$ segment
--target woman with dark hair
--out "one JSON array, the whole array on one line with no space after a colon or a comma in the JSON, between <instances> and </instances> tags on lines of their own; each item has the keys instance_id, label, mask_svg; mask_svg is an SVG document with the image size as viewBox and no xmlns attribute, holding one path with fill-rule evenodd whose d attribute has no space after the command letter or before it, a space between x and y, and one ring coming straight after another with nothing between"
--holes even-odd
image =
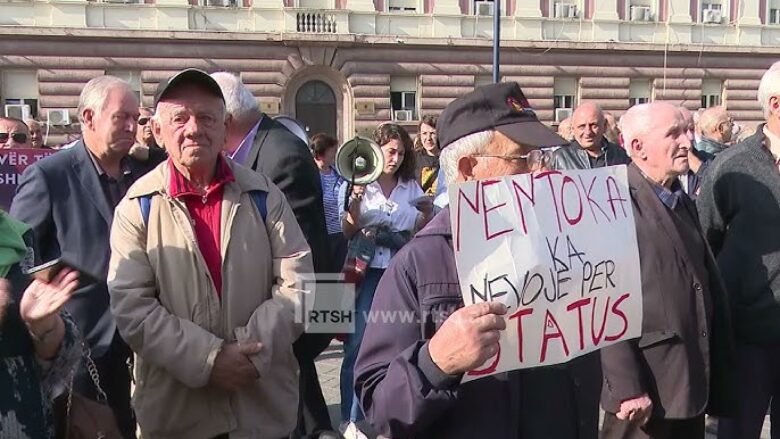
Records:
<instances>
[{"instance_id":1,"label":"woman with dark hair","mask_svg":"<svg viewBox=\"0 0 780 439\"><path fill-rule=\"evenodd\" d=\"M436 131L437 117L432 115L424 115L422 118L418 127L418 134L415 140L416 178L425 193L432 196L436 194L436 184L439 171L439 158L440 150Z\"/></svg>"},{"instance_id":2,"label":"woman with dark hair","mask_svg":"<svg viewBox=\"0 0 780 439\"><path fill-rule=\"evenodd\" d=\"M0 209L0 390L0 438L17 438L46 439L54 437L54 423L52 413L52 401L55 389L66 388L81 357L80 337L76 326L66 313L61 313L60 309L71 296L78 285L77 273L64 269L49 283L29 279L25 273L33 258L29 248L31 240L27 226L11 218Z\"/></svg>"},{"instance_id":3,"label":"woman with dark hair","mask_svg":"<svg viewBox=\"0 0 780 439\"><path fill-rule=\"evenodd\" d=\"M338 199L338 191L344 180L338 173L334 166L335 158L338 147L338 140L323 133L313 135L310 145L314 160L319 170L322 187L326 226L330 245L330 254L333 258L333 272L340 272L343 267L347 249L347 242L342 232Z\"/></svg>"},{"instance_id":4,"label":"woman with dark hair","mask_svg":"<svg viewBox=\"0 0 780 439\"><path fill-rule=\"evenodd\" d=\"M396 251L410 239L413 233L422 228L432 218L432 205L429 200L419 201L425 195L415 179L415 164L412 141L405 129L396 124L388 123L379 126L374 133L374 141L380 146L384 156L385 164L382 174L377 181L366 186L355 186L351 192L347 211L342 213L342 227L344 235L350 240L350 256L354 247L360 247L367 263L363 280L356 286L355 331L347 337L341 372L341 408L343 424L340 429L345 438L366 438L355 423L364 417L354 394L353 379L353 369L366 324L366 315L370 309L378 282ZM341 192L342 202L338 204L343 206L347 183Z\"/></svg>"}]
</instances>

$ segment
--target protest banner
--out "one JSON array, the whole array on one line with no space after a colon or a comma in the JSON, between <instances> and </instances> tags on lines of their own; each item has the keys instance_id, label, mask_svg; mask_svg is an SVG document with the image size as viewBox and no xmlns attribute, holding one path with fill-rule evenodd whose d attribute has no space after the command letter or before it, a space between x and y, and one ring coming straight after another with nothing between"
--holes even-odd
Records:
<instances>
[{"instance_id":1,"label":"protest banner","mask_svg":"<svg viewBox=\"0 0 780 439\"><path fill-rule=\"evenodd\" d=\"M499 353L481 366L465 374L464 381L511 370L557 364L621 341L641 336L642 298L637 240L625 165L594 170L550 172L509 176L451 185L449 191L453 241L462 294L466 305L487 301L501 301L510 309L505 316L507 327L501 334Z\"/></svg>"},{"instance_id":2,"label":"protest banner","mask_svg":"<svg viewBox=\"0 0 780 439\"><path fill-rule=\"evenodd\" d=\"M45 157L55 153L55 150L43 149L0 149L0 207L7 212L10 208L11 202L14 196L21 175L28 166Z\"/></svg>"}]
</instances>

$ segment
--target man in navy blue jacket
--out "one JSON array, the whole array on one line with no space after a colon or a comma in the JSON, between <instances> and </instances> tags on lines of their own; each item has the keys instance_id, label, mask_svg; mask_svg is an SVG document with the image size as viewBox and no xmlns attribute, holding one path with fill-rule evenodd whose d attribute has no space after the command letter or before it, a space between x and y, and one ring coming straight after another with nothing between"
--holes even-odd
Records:
<instances>
[{"instance_id":1,"label":"man in navy blue jacket","mask_svg":"<svg viewBox=\"0 0 780 439\"><path fill-rule=\"evenodd\" d=\"M477 367L496 354L506 308L501 303L481 303L464 307L451 242L452 235L448 209L444 209L395 256L379 284L371 310L378 315L416 315L421 322L393 321L369 321L355 367L355 388L367 418L375 428L388 437L453 438L596 438L598 433L598 407L579 407L571 386L560 378L560 369L544 368L499 374L460 385L463 373ZM449 182L525 173L538 169L546 157L537 148L564 144L564 140L542 125L531 110L516 83L503 83L482 87L450 104L440 116L437 128L442 146L441 164ZM581 391L599 393L601 382L581 383Z\"/></svg>"},{"instance_id":2,"label":"man in navy blue jacket","mask_svg":"<svg viewBox=\"0 0 780 439\"><path fill-rule=\"evenodd\" d=\"M101 76L90 81L83 89L79 103L79 114L83 138L72 147L37 162L24 171L10 210L12 216L30 225L34 233L35 254L45 262L62 256L81 269L97 277L99 282L76 291L65 307L79 326L89 346L100 377L100 382L125 437L135 437L135 423L130 403L130 375L128 363L132 353L120 336L110 312L106 278L110 253L109 235L114 209L134 181L165 159L164 151L151 151L147 161L140 161L127 155L134 143L139 111L138 96L124 80L110 76ZM87 397L95 398L97 393L83 366L75 377L75 389Z\"/></svg>"}]
</instances>

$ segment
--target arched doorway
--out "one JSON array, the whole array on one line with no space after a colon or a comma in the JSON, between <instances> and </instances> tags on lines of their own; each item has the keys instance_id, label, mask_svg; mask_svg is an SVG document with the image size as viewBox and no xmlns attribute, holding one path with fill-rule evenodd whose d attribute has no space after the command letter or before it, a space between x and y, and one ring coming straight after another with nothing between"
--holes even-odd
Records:
<instances>
[{"instance_id":1,"label":"arched doorway","mask_svg":"<svg viewBox=\"0 0 780 439\"><path fill-rule=\"evenodd\" d=\"M323 81L317 80L305 82L298 90L295 97L295 112L296 118L305 126L310 137L319 133L324 133L330 136L337 138L337 108L336 97L331 87Z\"/></svg>"}]
</instances>

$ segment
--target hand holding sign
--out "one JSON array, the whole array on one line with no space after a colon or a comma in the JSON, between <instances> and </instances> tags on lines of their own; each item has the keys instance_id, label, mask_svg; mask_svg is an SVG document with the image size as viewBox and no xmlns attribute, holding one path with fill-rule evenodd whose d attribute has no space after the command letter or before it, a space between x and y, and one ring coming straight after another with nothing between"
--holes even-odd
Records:
<instances>
[{"instance_id":1,"label":"hand holding sign","mask_svg":"<svg viewBox=\"0 0 780 439\"><path fill-rule=\"evenodd\" d=\"M508 312L505 305L499 302L483 302L461 308L452 314L430 340L429 351L432 360L444 373L452 375L459 374L475 368L497 354L499 350L500 331L506 329L506 323L502 316Z\"/></svg>"}]
</instances>

